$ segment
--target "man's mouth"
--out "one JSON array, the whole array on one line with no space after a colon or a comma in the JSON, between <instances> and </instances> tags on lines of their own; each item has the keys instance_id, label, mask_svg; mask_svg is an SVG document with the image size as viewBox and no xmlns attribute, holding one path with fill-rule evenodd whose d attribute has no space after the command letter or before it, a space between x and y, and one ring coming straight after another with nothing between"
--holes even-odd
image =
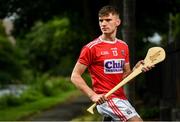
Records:
<instances>
[{"instance_id":1,"label":"man's mouth","mask_svg":"<svg viewBox=\"0 0 180 122\"><path fill-rule=\"evenodd\" d=\"M103 32L104 31L108 30L108 28L102 28Z\"/></svg>"}]
</instances>

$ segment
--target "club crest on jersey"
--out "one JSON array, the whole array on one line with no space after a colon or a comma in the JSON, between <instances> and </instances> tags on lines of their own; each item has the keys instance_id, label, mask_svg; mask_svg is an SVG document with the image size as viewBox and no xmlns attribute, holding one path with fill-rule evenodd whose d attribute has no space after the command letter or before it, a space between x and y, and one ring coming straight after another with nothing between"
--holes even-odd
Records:
<instances>
[{"instance_id":1,"label":"club crest on jersey","mask_svg":"<svg viewBox=\"0 0 180 122\"><path fill-rule=\"evenodd\" d=\"M121 50L121 53L124 57L125 55L125 51L123 50Z\"/></svg>"},{"instance_id":2,"label":"club crest on jersey","mask_svg":"<svg viewBox=\"0 0 180 122\"><path fill-rule=\"evenodd\" d=\"M125 60L123 59L107 59L109 60L105 60L104 63L104 73L107 74L124 73L123 72L123 67L125 63Z\"/></svg>"}]
</instances>

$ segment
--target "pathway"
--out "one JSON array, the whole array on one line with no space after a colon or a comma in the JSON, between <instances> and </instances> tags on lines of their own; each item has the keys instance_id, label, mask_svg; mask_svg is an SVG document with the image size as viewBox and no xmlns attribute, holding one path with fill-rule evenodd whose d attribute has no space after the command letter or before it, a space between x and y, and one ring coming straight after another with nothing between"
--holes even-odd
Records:
<instances>
[{"instance_id":1,"label":"pathway","mask_svg":"<svg viewBox=\"0 0 180 122\"><path fill-rule=\"evenodd\" d=\"M69 121L78 116L82 114L83 114L83 113L90 104L91 103L89 99L85 96L81 96L74 98L70 99L65 103L58 105L48 110L42 112L38 114L32 116L27 119L29 121Z\"/></svg>"}]
</instances>

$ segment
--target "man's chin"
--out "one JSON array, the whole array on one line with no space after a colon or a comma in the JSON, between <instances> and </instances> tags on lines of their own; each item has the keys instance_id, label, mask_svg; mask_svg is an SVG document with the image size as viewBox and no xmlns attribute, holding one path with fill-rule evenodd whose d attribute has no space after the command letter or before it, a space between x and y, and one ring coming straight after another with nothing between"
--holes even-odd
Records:
<instances>
[{"instance_id":1,"label":"man's chin","mask_svg":"<svg viewBox=\"0 0 180 122\"><path fill-rule=\"evenodd\" d=\"M105 31L101 32L104 34L109 34L111 32Z\"/></svg>"}]
</instances>

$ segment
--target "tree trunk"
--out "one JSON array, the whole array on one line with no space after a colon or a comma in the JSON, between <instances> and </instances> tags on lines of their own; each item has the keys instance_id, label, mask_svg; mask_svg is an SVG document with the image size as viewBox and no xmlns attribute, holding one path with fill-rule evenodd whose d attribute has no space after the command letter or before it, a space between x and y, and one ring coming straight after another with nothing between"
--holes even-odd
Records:
<instances>
[{"instance_id":1,"label":"tree trunk","mask_svg":"<svg viewBox=\"0 0 180 122\"><path fill-rule=\"evenodd\" d=\"M3 20L3 25L5 29L5 32L10 42L14 47L16 43L16 41L14 37L13 37L11 33L14 27L13 28L13 23L10 19L6 18Z\"/></svg>"},{"instance_id":2,"label":"tree trunk","mask_svg":"<svg viewBox=\"0 0 180 122\"><path fill-rule=\"evenodd\" d=\"M134 45L135 39L135 2L137 1L133 0L124 0L123 3L123 22L122 20L123 24L123 40L129 45L130 57L131 67L134 66L135 52L135 43ZM135 82L132 81L131 85L126 85L126 93L129 98L133 100L135 99Z\"/></svg>"},{"instance_id":3,"label":"tree trunk","mask_svg":"<svg viewBox=\"0 0 180 122\"><path fill-rule=\"evenodd\" d=\"M88 30L88 32L91 37L95 37L95 34L93 30L97 30L92 27L94 27L93 20L94 22L93 17L91 10L90 2L91 4L91 2L87 0L83 0L83 10L84 14L83 12L84 16L83 14L84 18L84 21L87 26L86 26ZM94 19L99 19L97 18L96 18Z\"/></svg>"}]
</instances>

